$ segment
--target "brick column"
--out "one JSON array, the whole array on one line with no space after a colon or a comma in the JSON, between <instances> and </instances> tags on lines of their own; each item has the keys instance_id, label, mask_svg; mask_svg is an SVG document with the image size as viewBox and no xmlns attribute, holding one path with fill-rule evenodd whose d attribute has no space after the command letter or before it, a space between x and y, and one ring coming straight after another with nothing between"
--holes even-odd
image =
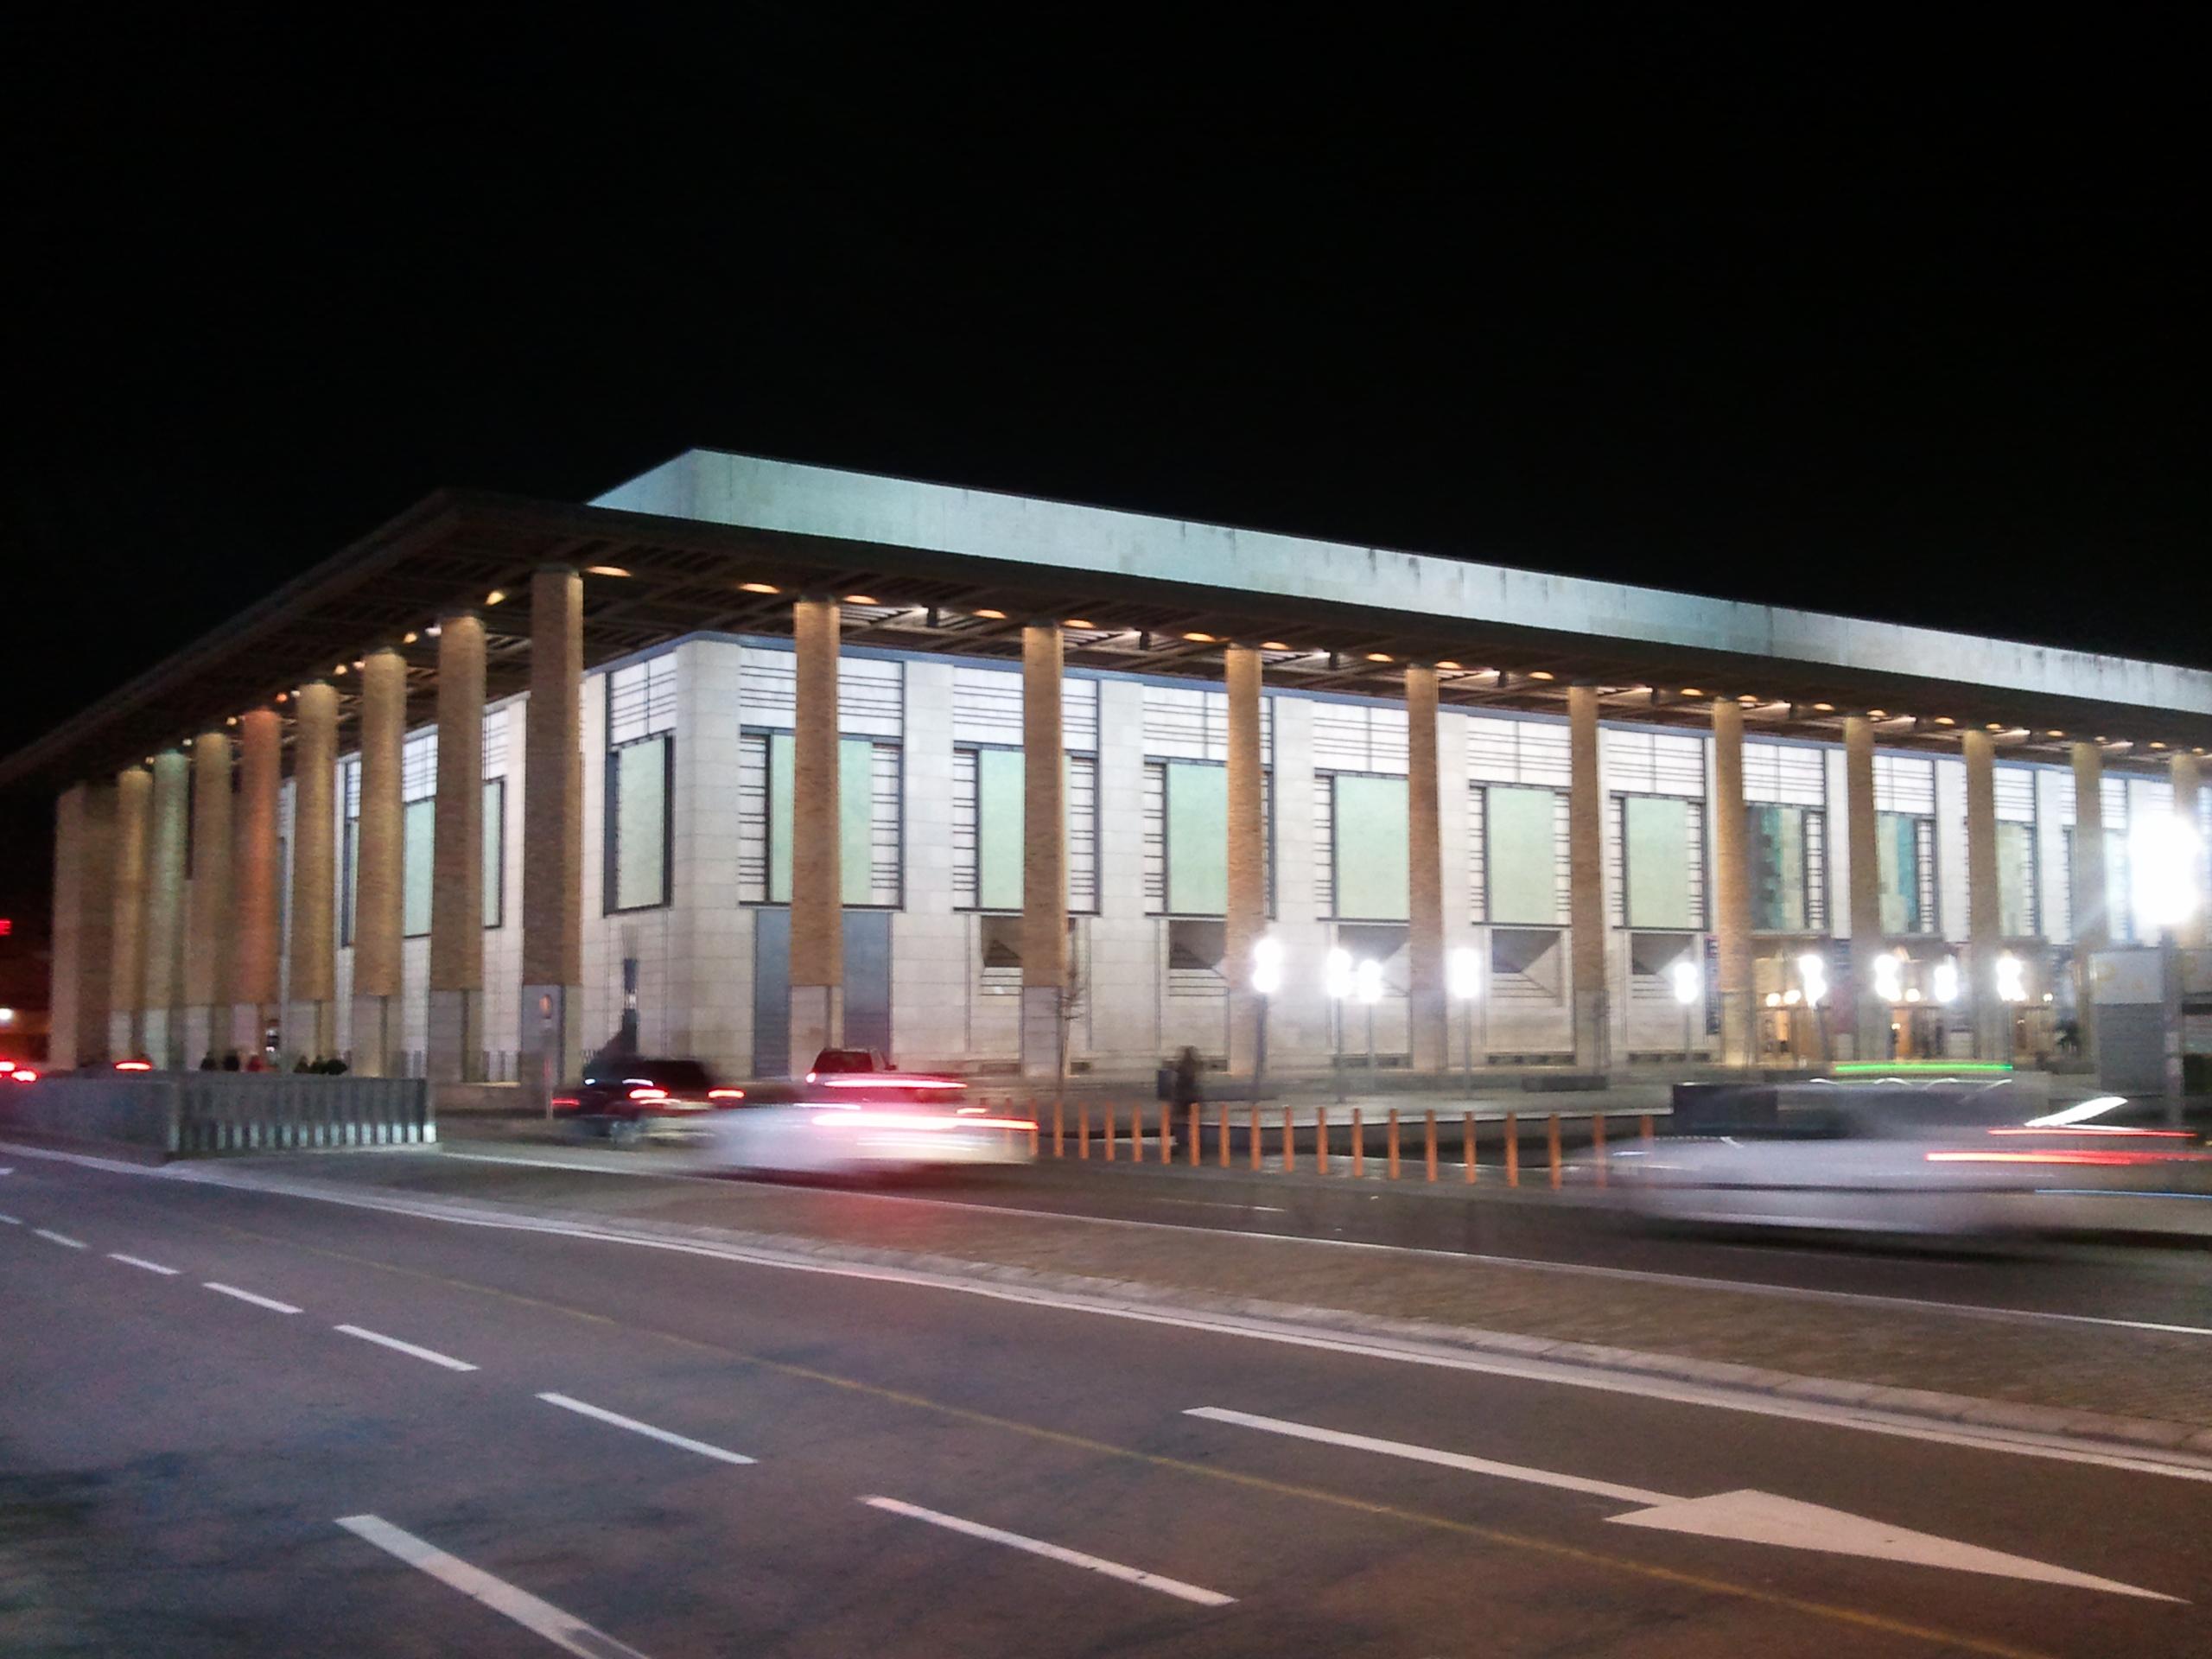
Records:
<instances>
[{"instance_id":1,"label":"brick column","mask_svg":"<svg viewBox=\"0 0 2212 1659\"><path fill-rule=\"evenodd\" d=\"M1438 731L1438 680L1434 668L1418 664L1405 671L1408 740L1408 1033L1411 1070L1418 1073L1438 1073L1448 1067L1448 1009L1446 988Z\"/></svg>"},{"instance_id":2,"label":"brick column","mask_svg":"<svg viewBox=\"0 0 2212 1659\"><path fill-rule=\"evenodd\" d=\"M2174 812L2195 836L2202 836L2202 823L2200 812L2200 761L2195 754L2184 753L2171 756L2171 769ZM2207 940L2206 906L2208 901L2205 861L2200 854L2190 874L2193 899L2187 917L2177 929L2177 942L2183 950L2202 947Z\"/></svg>"},{"instance_id":3,"label":"brick column","mask_svg":"<svg viewBox=\"0 0 2212 1659\"><path fill-rule=\"evenodd\" d=\"M181 750L169 750L155 756L146 862L144 971L142 1018L145 1052L160 1069L181 1069L200 1057L184 1057L183 980L188 807L190 760Z\"/></svg>"},{"instance_id":4,"label":"brick column","mask_svg":"<svg viewBox=\"0 0 2212 1659\"><path fill-rule=\"evenodd\" d=\"M334 688L320 681L302 688L296 698L289 985L283 1046L294 1055L329 1056L334 1049L335 911L334 798L338 699Z\"/></svg>"},{"instance_id":5,"label":"brick column","mask_svg":"<svg viewBox=\"0 0 2212 1659\"><path fill-rule=\"evenodd\" d=\"M1067 976L1067 861L1065 832L1062 632L1056 621L1025 626L1023 636L1024 822L1023 868L1021 1071L1026 1077L1057 1078L1060 1066L1061 1013Z\"/></svg>"},{"instance_id":6,"label":"brick column","mask_svg":"<svg viewBox=\"0 0 2212 1659\"><path fill-rule=\"evenodd\" d=\"M1570 741L1569 846L1571 892L1573 1015L1576 1065L1583 1070L1600 1070L1609 1065L1611 1039L1606 965L1606 916L1603 888L1603 798L1599 753L1599 702L1595 687L1579 684L1569 689Z\"/></svg>"},{"instance_id":7,"label":"brick column","mask_svg":"<svg viewBox=\"0 0 2212 1659\"><path fill-rule=\"evenodd\" d=\"M401 775L406 694L404 663L396 650L375 650L364 659L359 676L359 775L353 904L351 1045L353 1070L365 1077L393 1075L400 1035L404 880L404 814Z\"/></svg>"},{"instance_id":8,"label":"brick column","mask_svg":"<svg viewBox=\"0 0 2212 1659\"><path fill-rule=\"evenodd\" d=\"M2005 1058L2009 1046L2003 1039L2007 1008L1996 995L1996 962L2002 950L1994 784L1994 746L1988 733L1968 730L1961 740L1966 773L1966 817L1969 950L1966 980L1976 1057L1986 1061Z\"/></svg>"},{"instance_id":9,"label":"brick column","mask_svg":"<svg viewBox=\"0 0 2212 1659\"><path fill-rule=\"evenodd\" d=\"M2106 948L2109 941L2107 849L2102 818L2102 751L2095 742L2076 741L2069 745L2075 789L2075 831L2070 893L2077 1019L2082 1056L2093 1058L2095 1052L2094 1009L2090 964L2093 954Z\"/></svg>"},{"instance_id":10,"label":"brick column","mask_svg":"<svg viewBox=\"0 0 2212 1659\"><path fill-rule=\"evenodd\" d=\"M470 1082L480 1077L483 1042L483 880L484 850L482 754L486 677L484 627L477 616L463 613L442 618L439 639L436 718L438 733L426 1063L429 1077L436 1082Z\"/></svg>"},{"instance_id":11,"label":"brick column","mask_svg":"<svg viewBox=\"0 0 2212 1659\"><path fill-rule=\"evenodd\" d=\"M1747 816L1743 773L1744 710L1734 700L1717 698L1712 710L1714 747L1714 930L1722 1060L1729 1065L1750 1065L1755 1058L1756 1011L1754 1001Z\"/></svg>"},{"instance_id":12,"label":"brick column","mask_svg":"<svg viewBox=\"0 0 2212 1659\"><path fill-rule=\"evenodd\" d=\"M1225 972L1228 979L1230 1007L1228 1065L1230 1072L1250 1075L1256 1063L1259 1001L1250 988L1254 946L1268 930L1261 709L1262 665L1258 650L1233 645L1224 652L1227 705Z\"/></svg>"},{"instance_id":13,"label":"brick column","mask_svg":"<svg viewBox=\"0 0 2212 1659\"><path fill-rule=\"evenodd\" d=\"M232 1039L244 1055L264 1048L268 1027L279 1014L282 741L282 720L271 709L257 709L240 716L238 787L233 817L232 868Z\"/></svg>"},{"instance_id":14,"label":"brick column","mask_svg":"<svg viewBox=\"0 0 2212 1659\"><path fill-rule=\"evenodd\" d=\"M219 1060L231 1044L232 932L233 746L227 731L219 727L200 733L194 741L192 804L193 842L189 922L185 960L186 1058L190 1065L208 1052Z\"/></svg>"},{"instance_id":15,"label":"brick column","mask_svg":"<svg viewBox=\"0 0 2212 1659\"><path fill-rule=\"evenodd\" d=\"M1887 1059L1891 1010L1876 993L1873 963L1885 947L1880 916L1880 885L1874 799L1873 730L1866 716L1847 715L1845 721L1846 801L1852 974L1857 1058L1862 1060Z\"/></svg>"},{"instance_id":16,"label":"brick column","mask_svg":"<svg viewBox=\"0 0 2212 1659\"><path fill-rule=\"evenodd\" d=\"M582 1066L582 765L581 725L582 660L582 579L572 569L547 567L534 573L531 586L531 659L529 702L525 711L519 1076L541 1102Z\"/></svg>"},{"instance_id":17,"label":"brick column","mask_svg":"<svg viewBox=\"0 0 2212 1659\"><path fill-rule=\"evenodd\" d=\"M106 1051L111 1058L138 1056L144 1047L143 996L144 992L146 864L152 780L149 771L135 766L119 772L116 781L117 801L112 863L110 993L110 1023Z\"/></svg>"},{"instance_id":18,"label":"brick column","mask_svg":"<svg viewBox=\"0 0 2212 1659\"><path fill-rule=\"evenodd\" d=\"M117 791L112 784L79 784L61 794L56 804L48 1065L54 1069L90 1066L108 1057L113 949Z\"/></svg>"}]
</instances>

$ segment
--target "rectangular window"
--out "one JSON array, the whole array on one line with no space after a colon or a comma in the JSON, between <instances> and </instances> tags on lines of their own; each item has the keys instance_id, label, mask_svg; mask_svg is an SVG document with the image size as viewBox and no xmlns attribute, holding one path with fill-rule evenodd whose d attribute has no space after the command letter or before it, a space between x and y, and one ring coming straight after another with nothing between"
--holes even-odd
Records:
<instances>
[{"instance_id":1,"label":"rectangular window","mask_svg":"<svg viewBox=\"0 0 2212 1659\"><path fill-rule=\"evenodd\" d=\"M1751 926L1756 932L1819 933L1826 929L1825 861L1825 812L1820 809L1800 805L1754 804L1745 806L1751 880Z\"/></svg>"},{"instance_id":2,"label":"rectangular window","mask_svg":"<svg viewBox=\"0 0 2212 1659\"><path fill-rule=\"evenodd\" d=\"M1935 885L1935 824L1932 817L1908 812L1877 811L1877 849L1880 878L1880 913L1883 933L1890 937L1935 932L1936 918Z\"/></svg>"},{"instance_id":3,"label":"rectangular window","mask_svg":"<svg viewBox=\"0 0 2212 1659\"><path fill-rule=\"evenodd\" d=\"M1402 921L1408 914L1408 786L1404 779L1338 772L1334 775L1332 818L1336 913L1340 918Z\"/></svg>"},{"instance_id":4,"label":"rectangular window","mask_svg":"<svg viewBox=\"0 0 2212 1659\"><path fill-rule=\"evenodd\" d=\"M1027 760L1021 749L957 747L953 753L951 836L953 902L956 908L1017 912L1023 907ZM1098 814L1096 757L1086 754L1065 754L1063 793L1067 881L1066 909L1071 913L1094 913L1098 907Z\"/></svg>"},{"instance_id":5,"label":"rectangular window","mask_svg":"<svg viewBox=\"0 0 2212 1659\"><path fill-rule=\"evenodd\" d=\"M1484 814L1488 918L1492 924L1555 925L1565 920L1567 902L1564 868L1566 791L1549 788L1492 785L1487 788Z\"/></svg>"},{"instance_id":6,"label":"rectangular window","mask_svg":"<svg viewBox=\"0 0 2212 1659\"><path fill-rule=\"evenodd\" d=\"M1071 912L1093 913L1098 910L1098 827L1096 758L1088 754L1071 754L1066 757L1066 795L1068 884L1068 908Z\"/></svg>"},{"instance_id":7,"label":"rectangular window","mask_svg":"<svg viewBox=\"0 0 2212 1659\"><path fill-rule=\"evenodd\" d=\"M1470 920L1478 925L1488 920L1487 826L1487 785L1471 782L1468 788L1466 820L1468 890L1470 897Z\"/></svg>"},{"instance_id":8,"label":"rectangular window","mask_svg":"<svg viewBox=\"0 0 2212 1659\"><path fill-rule=\"evenodd\" d=\"M498 777L486 779L482 786L482 926L493 930L503 926L504 909L505 779Z\"/></svg>"},{"instance_id":9,"label":"rectangular window","mask_svg":"<svg viewBox=\"0 0 2212 1659\"><path fill-rule=\"evenodd\" d=\"M1692 931L1703 926L1704 863L1702 804L1694 800L1654 796L1619 796L1615 842L1621 865L1615 891L1619 898L1615 924L1636 929Z\"/></svg>"},{"instance_id":10,"label":"rectangular window","mask_svg":"<svg viewBox=\"0 0 2212 1659\"><path fill-rule=\"evenodd\" d=\"M1165 763L1166 828L1166 908L1174 914L1206 916L1225 914L1227 891L1226 767L1198 762L1171 761Z\"/></svg>"},{"instance_id":11,"label":"rectangular window","mask_svg":"<svg viewBox=\"0 0 2212 1659\"><path fill-rule=\"evenodd\" d=\"M607 910L615 912L660 907L670 902L669 875L670 800L672 767L672 741L665 734L630 741L611 751L608 759L608 833L606 859Z\"/></svg>"},{"instance_id":12,"label":"rectangular window","mask_svg":"<svg viewBox=\"0 0 2212 1659\"><path fill-rule=\"evenodd\" d=\"M350 947L355 940L359 871L359 820L360 807L360 762L357 757L341 763L343 813L340 943Z\"/></svg>"},{"instance_id":13,"label":"rectangular window","mask_svg":"<svg viewBox=\"0 0 2212 1659\"><path fill-rule=\"evenodd\" d=\"M902 751L899 744L862 737L841 737L838 750L839 860L841 902L850 906L895 907L902 902ZM744 903L788 904L791 896L795 759L794 737L789 732L746 732L740 736L739 898Z\"/></svg>"},{"instance_id":14,"label":"rectangular window","mask_svg":"<svg viewBox=\"0 0 2212 1659\"><path fill-rule=\"evenodd\" d=\"M437 763L437 734L435 727L406 736L402 747L403 849L402 882L403 933L407 937L423 937L429 932L434 879L435 804Z\"/></svg>"},{"instance_id":15,"label":"rectangular window","mask_svg":"<svg viewBox=\"0 0 2212 1659\"><path fill-rule=\"evenodd\" d=\"M2001 821L1996 825L1999 924L2000 934L2008 938L2030 938L2038 933L2036 884L2036 826L2032 823Z\"/></svg>"}]
</instances>

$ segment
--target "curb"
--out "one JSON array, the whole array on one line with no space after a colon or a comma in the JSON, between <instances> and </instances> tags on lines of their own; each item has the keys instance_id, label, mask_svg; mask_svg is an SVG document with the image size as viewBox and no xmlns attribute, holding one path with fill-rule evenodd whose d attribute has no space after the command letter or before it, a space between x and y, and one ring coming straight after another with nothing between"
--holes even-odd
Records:
<instances>
[{"instance_id":1,"label":"curb","mask_svg":"<svg viewBox=\"0 0 2212 1659\"><path fill-rule=\"evenodd\" d=\"M239 1166L171 1166L167 1176L316 1198L357 1201L365 1194L416 1206L425 1217L516 1224L537 1223L753 1251L804 1262L888 1269L948 1281L1024 1288L1138 1311L1173 1312L1333 1335L1544 1362L1583 1371L1664 1380L1729 1392L1815 1402L1892 1419L2094 1442L2107 1452L2167 1451L2195 1462L2191 1454L2212 1454L2212 1427L1799 1374L1768 1368L1244 1297L897 1249L831 1243L801 1236L524 1206L481 1199L457 1200L391 1187L370 1187L289 1177L270 1179Z\"/></svg>"}]
</instances>

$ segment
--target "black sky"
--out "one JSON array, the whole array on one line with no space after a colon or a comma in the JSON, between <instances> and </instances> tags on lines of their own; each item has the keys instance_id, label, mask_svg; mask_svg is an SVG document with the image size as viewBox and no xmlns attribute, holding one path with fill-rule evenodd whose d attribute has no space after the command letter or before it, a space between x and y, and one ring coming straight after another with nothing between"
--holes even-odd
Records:
<instances>
[{"instance_id":1,"label":"black sky","mask_svg":"<svg viewBox=\"0 0 2212 1659\"><path fill-rule=\"evenodd\" d=\"M1863 11L1755 35L1737 22L1564 7L1449 37L1288 36L1286 14L1254 14L1241 33L979 33L809 11L715 35L601 19L590 37L547 38L547 12L412 35L182 15L160 24L85 11L9 25L0 110L9 143L9 377L22 427L0 459L0 523L14 615L3 753L435 487L462 484L577 499L696 443L2212 664L2201 565L2209 528L2204 143L2195 40L2098 17L2072 33L1937 34L1924 19L1888 32ZM44 802L8 838L16 871L42 857Z\"/></svg>"}]
</instances>

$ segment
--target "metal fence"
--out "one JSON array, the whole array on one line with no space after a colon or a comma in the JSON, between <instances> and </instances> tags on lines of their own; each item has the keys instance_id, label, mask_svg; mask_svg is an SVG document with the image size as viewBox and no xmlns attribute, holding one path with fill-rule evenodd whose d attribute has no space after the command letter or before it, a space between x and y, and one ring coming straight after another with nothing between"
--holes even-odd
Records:
<instances>
[{"instance_id":1,"label":"metal fence","mask_svg":"<svg viewBox=\"0 0 2212 1659\"><path fill-rule=\"evenodd\" d=\"M429 1144L437 1139L429 1086L421 1079L268 1073L189 1073L126 1077L98 1074L48 1077L0 1094L0 1129L10 1126L82 1140L134 1146L175 1155Z\"/></svg>"}]
</instances>

